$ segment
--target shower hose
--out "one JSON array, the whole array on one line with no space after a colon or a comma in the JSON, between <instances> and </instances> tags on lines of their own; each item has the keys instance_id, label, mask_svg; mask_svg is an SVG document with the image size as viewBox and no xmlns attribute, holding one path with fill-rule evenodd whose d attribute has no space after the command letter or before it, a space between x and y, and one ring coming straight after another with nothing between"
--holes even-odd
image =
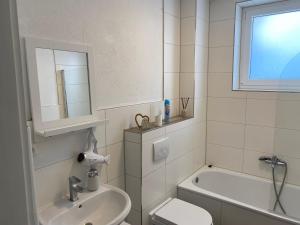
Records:
<instances>
[{"instance_id":1,"label":"shower hose","mask_svg":"<svg viewBox=\"0 0 300 225\"><path fill-rule=\"evenodd\" d=\"M287 174L287 165L285 162L284 166L285 170L284 175L284 177L280 186L279 192L278 192L276 184L275 175L275 166L272 166L272 170L273 182L274 190L276 198L275 205L274 203L273 211L275 211L278 204L280 208L285 215L286 213L286 212L284 208L281 203L280 198L285 182Z\"/></svg>"}]
</instances>

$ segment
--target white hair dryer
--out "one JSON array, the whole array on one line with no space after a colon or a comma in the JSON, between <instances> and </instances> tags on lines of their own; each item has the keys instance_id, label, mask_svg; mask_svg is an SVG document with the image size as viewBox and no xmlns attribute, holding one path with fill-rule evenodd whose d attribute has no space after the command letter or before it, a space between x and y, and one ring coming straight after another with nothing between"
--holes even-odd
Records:
<instances>
[{"instance_id":1,"label":"white hair dryer","mask_svg":"<svg viewBox=\"0 0 300 225\"><path fill-rule=\"evenodd\" d=\"M99 164L109 164L110 162L110 155L105 156L101 155L98 154L97 149L97 141L92 130L90 131L88 138L88 144L87 151L80 153L77 158L77 161L91 167L97 166L95 165Z\"/></svg>"}]
</instances>

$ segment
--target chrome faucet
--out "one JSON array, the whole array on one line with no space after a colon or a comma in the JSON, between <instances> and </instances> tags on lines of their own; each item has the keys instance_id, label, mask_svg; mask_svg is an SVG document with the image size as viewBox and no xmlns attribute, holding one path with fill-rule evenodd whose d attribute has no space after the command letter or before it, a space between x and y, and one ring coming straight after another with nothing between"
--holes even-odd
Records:
<instances>
[{"instance_id":1,"label":"chrome faucet","mask_svg":"<svg viewBox=\"0 0 300 225\"><path fill-rule=\"evenodd\" d=\"M278 166L286 166L287 164L286 162L280 159L275 155L271 156L273 157L265 156L263 156L259 157L260 162L261 161L263 161L268 164L269 164L273 167Z\"/></svg>"},{"instance_id":2,"label":"chrome faucet","mask_svg":"<svg viewBox=\"0 0 300 225\"><path fill-rule=\"evenodd\" d=\"M81 180L78 178L74 176L70 176L72 177L69 177L69 187L70 197L70 201L74 202L78 200L78 194L79 192L83 192L83 187L80 186Z\"/></svg>"},{"instance_id":3,"label":"chrome faucet","mask_svg":"<svg viewBox=\"0 0 300 225\"><path fill-rule=\"evenodd\" d=\"M288 166L286 161L280 159L275 155L271 156L273 157L265 156L263 156L259 157L259 160L271 165L272 169L273 186L275 194L276 199L274 204L273 211L275 211L278 204L284 214L286 214L286 211L282 204L281 200L280 199L283 189L287 175ZM275 173L275 168L278 166L280 166L284 168L284 176L281 184L279 190L278 189L276 184Z\"/></svg>"}]
</instances>

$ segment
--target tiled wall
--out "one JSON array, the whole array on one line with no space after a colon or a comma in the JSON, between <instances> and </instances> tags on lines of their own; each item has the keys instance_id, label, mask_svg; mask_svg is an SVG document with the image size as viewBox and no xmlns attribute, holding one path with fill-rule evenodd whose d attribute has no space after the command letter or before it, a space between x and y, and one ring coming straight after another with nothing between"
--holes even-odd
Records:
<instances>
[{"instance_id":1,"label":"tiled wall","mask_svg":"<svg viewBox=\"0 0 300 225\"><path fill-rule=\"evenodd\" d=\"M92 6L83 1L78 1L75 5L72 0L44 2L40 4L34 0L18 1L20 30L21 37L32 36L74 42L84 43L86 38L90 38L97 49L102 49L103 45L99 40L114 41L115 35L103 37L95 34L93 29L110 29L110 25L98 28L97 19L105 19L101 13L97 14ZM46 139L35 137L34 144L34 157L37 192L39 207L44 207L68 193L68 177L73 174L81 178L86 177L86 169L76 162L76 155L84 149L87 136L87 131L76 132ZM166 169L167 176L166 193L174 193L176 184L188 176L197 168L204 164L206 125L206 68L207 54L204 45L197 51L203 59L199 65L201 73L197 76L196 95L198 99L195 103L195 118L184 125L171 126L167 133L178 143L173 146L172 155ZM136 113L141 113L154 116L161 106L162 102L155 102L114 108L96 111L100 118L108 120L105 124L99 125L96 129L96 135L99 145L98 151L102 154L111 154L111 164L102 168L100 178L102 183L107 183L124 188L124 163L123 130L135 126L134 117ZM208 0L198 0L200 13L198 19L203 25L199 25L200 37L207 41L208 34L204 28L208 25ZM92 12L93 21L87 24L81 19L82 12ZM140 0L132 1L132 10L141 7ZM182 139L187 140L186 135L192 135L193 143L177 142ZM127 66L131 67L140 66L130 61L125 65L120 62L119 66ZM150 5L155 4L161 1L144 0ZM107 1L110 7L118 8L119 4L113 5L112 1ZM105 66L113 67L114 63L105 61ZM84 29L90 29L90 35L85 36ZM100 55L96 55L94 60L101 60ZM53 3L60 4L60 7L53 7ZM30 110L26 118L30 119ZM103 2L96 0L89 3ZM101 79L96 82L106 82ZM137 18L139 13L135 11ZM187 169L182 171L180 167ZM100 53L105 55L106 51ZM23 58L24 68L26 67ZM110 32L114 34L114 29ZM205 32L201 33L203 28Z\"/></svg>"},{"instance_id":2,"label":"tiled wall","mask_svg":"<svg viewBox=\"0 0 300 225\"><path fill-rule=\"evenodd\" d=\"M267 178L271 177L271 168L258 160L258 156L277 154L288 162L289 171L287 181L294 184L300 185L300 156L299 152L300 128L300 122L299 118L300 108L300 94L294 93L277 93L236 91L232 91L231 87L232 77L232 68L235 0L211 0L210 5L209 59L208 93L207 136L207 148L206 163L229 169Z\"/></svg>"},{"instance_id":3,"label":"tiled wall","mask_svg":"<svg viewBox=\"0 0 300 225\"><path fill-rule=\"evenodd\" d=\"M196 123L194 119L190 119L174 124L141 134L131 133L127 131L125 134L125 162L126 184L126 189L132 201L132 210L128 217L128 222L133 225L150 225L149 217L148 215L151 210L169 197L176 197L176 185L189 176L195 171L203 166L205 161L205 123ZM170 152L167 159L154 162L153 157L153 143L167 137L169 139L170 147Z\"/></svg>"}]
</instances>

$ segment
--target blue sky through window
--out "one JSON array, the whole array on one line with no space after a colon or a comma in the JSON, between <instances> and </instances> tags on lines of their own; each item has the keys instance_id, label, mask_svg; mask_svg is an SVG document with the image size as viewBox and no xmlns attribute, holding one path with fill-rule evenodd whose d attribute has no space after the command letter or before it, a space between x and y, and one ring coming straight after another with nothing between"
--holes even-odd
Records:
<instances>
[{"instance_id":1,"label":"blue sky through window","mask_svg":"<svg viewBox=\"0 0 300 225\"><path fill-rule=\"evenodd\" d=\"M272 15L253 17L251 52L250 72L249 79L252 80L300 80L300 11L292 12Z\"/></svg>"}]
</instances>

